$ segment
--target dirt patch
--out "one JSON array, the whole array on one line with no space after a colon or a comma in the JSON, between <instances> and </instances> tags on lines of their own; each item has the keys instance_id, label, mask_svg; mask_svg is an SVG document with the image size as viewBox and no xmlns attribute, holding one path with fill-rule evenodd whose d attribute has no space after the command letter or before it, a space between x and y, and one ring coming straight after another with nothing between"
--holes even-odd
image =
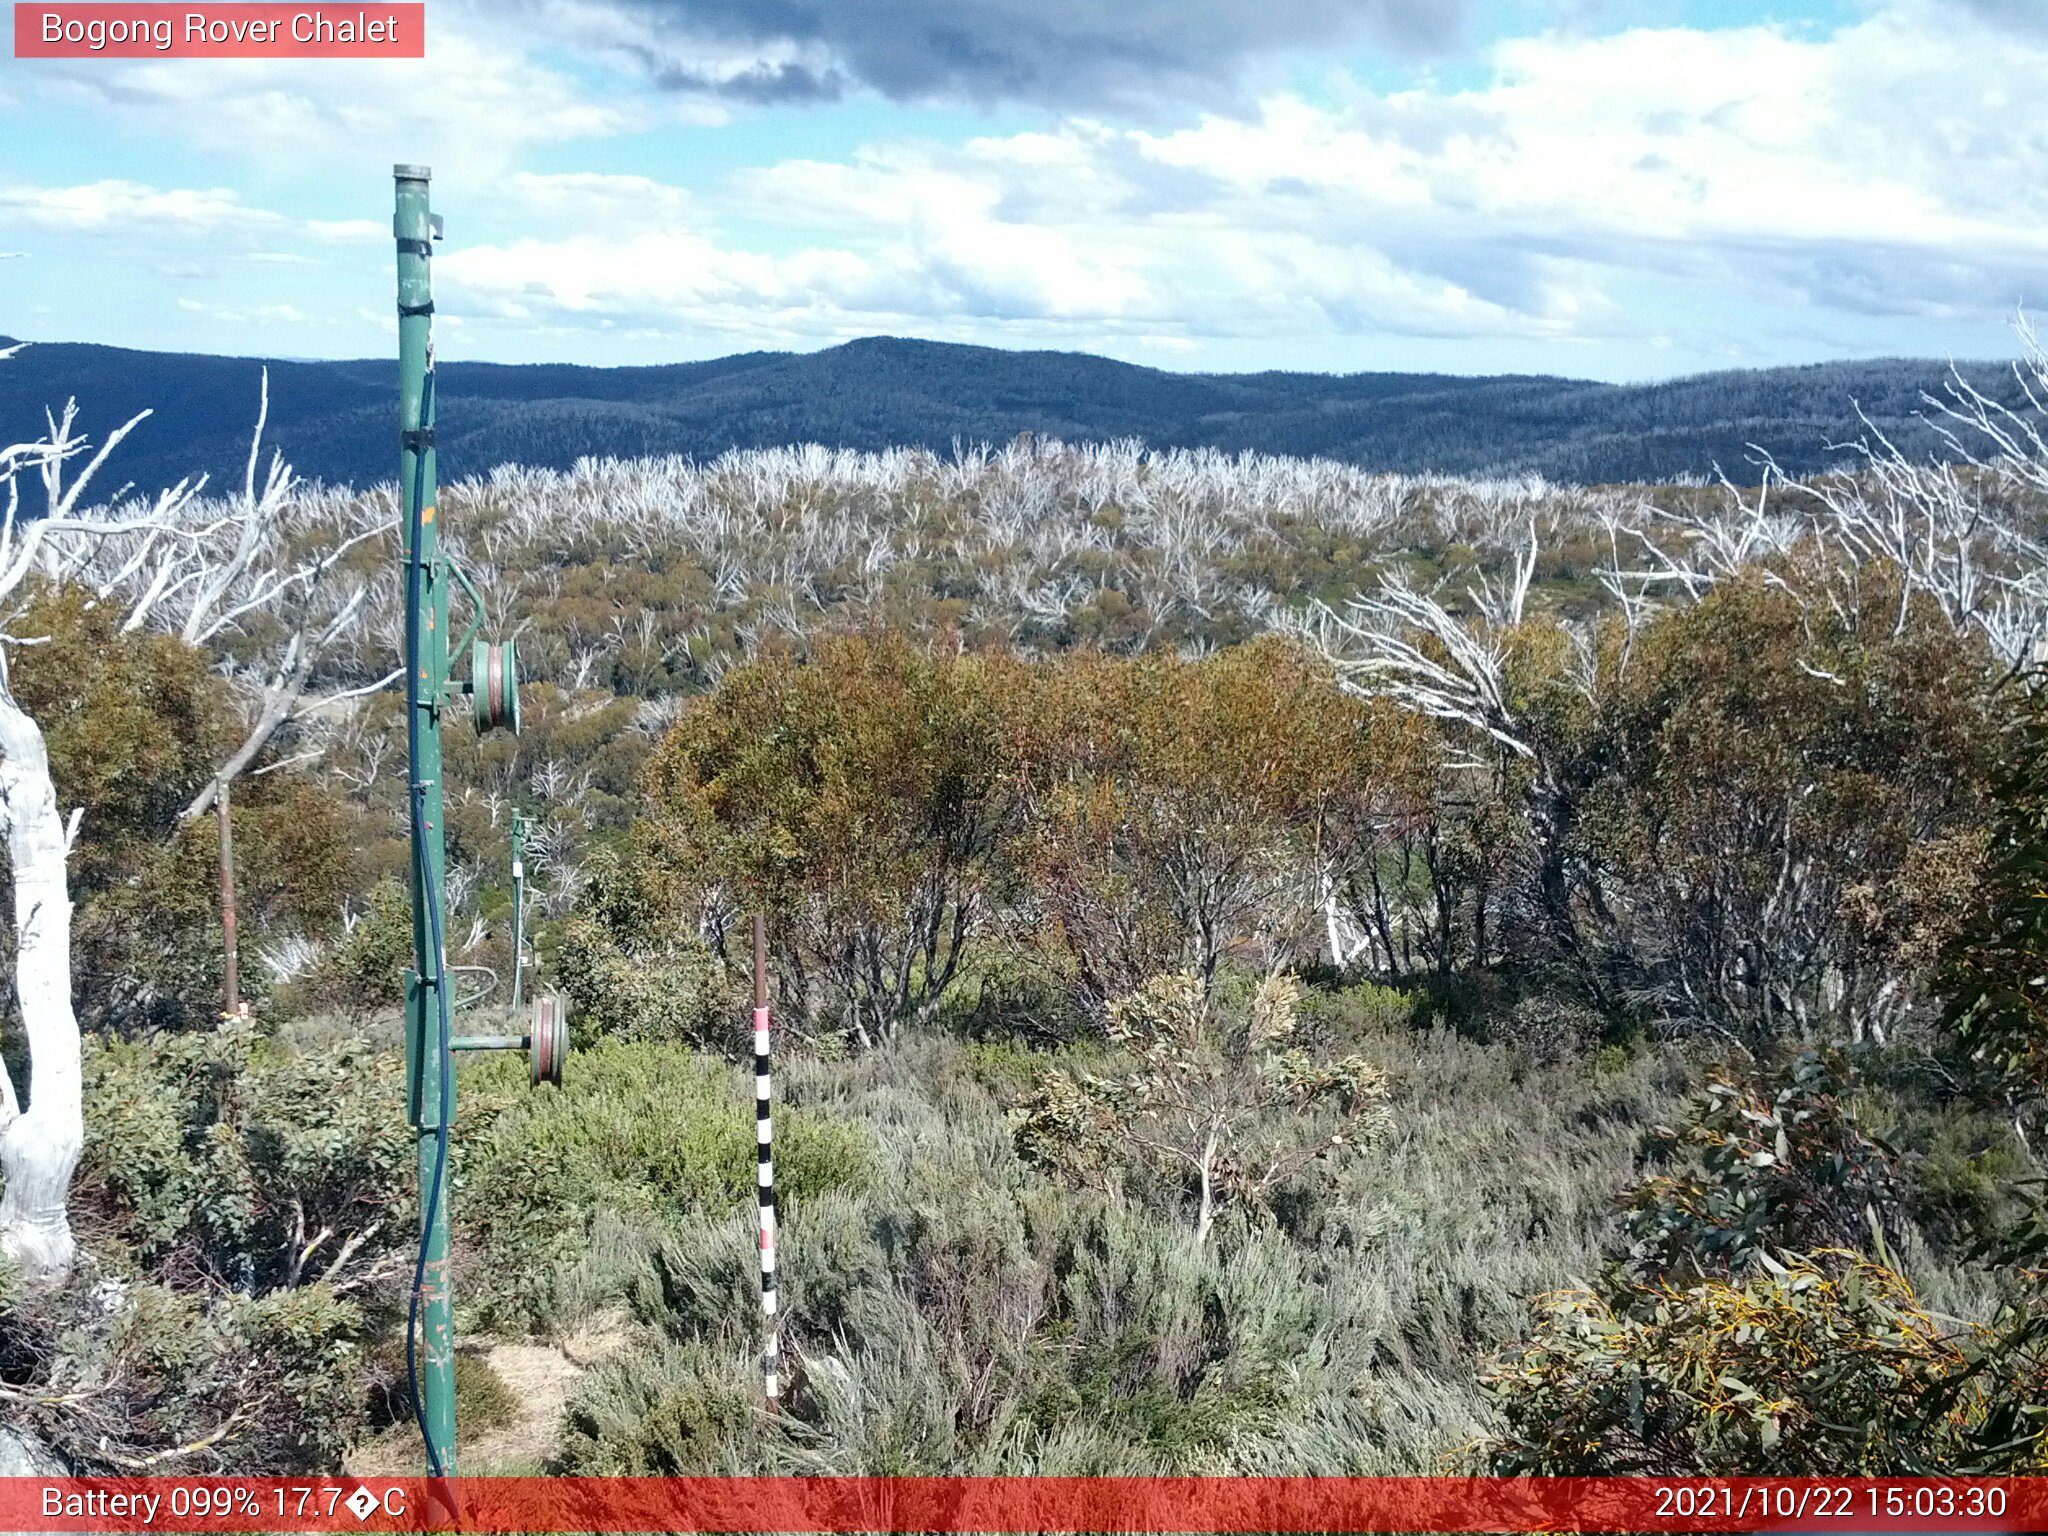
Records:
<instances>
[{"instance_id":1,"label":"dirt patch","mask_svg":"<svg viewBox=\"0 0 2048 1536\"><path fill-rule=\"evenodd\" d=\"M624 1346L627 1337L622 1318L601 1314L558 1343L492 1342L478 1352L508 1389L517 1406L513 1422L461 1438L460 1467L465 1475L518 1475L538 1472L557 1442L562 1414L583 1370ZM421 1451L417 1430L405 1423L357 1447L346 1460L345 1469L354 1476L419 1475Z\"/></svg>"}]
</instances>

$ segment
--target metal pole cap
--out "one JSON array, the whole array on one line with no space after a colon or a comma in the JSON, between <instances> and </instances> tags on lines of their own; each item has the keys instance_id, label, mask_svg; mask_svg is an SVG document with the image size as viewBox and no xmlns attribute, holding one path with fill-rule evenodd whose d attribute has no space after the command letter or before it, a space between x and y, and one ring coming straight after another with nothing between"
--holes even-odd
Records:
<instances>
[{"instance_id":1,"label":"metal pole cap","mask_svg":"<svg viewBox=\"0 0 2048 1536\"><path fill-rule=\"evenodd\" d=\"M394 164L393 171L394 178L398 180L427 181L431 180L431 170L428 166L404 164Z\"/></svg>"}]
</instances>

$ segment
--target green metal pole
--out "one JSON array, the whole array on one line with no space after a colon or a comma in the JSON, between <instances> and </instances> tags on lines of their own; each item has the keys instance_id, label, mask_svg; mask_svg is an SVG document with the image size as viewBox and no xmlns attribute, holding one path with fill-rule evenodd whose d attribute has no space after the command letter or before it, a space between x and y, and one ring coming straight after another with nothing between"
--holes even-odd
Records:
<instances>
[{"instance_id":1,"label":"green metal pole","mask_svg":"<svg viewBox=\"0 0 2048 1536\"><path fill-rule=\"evenodd\" d=\"M417 753L412 769L422 808L413 828L412 898L415 964L407 985L407 1086L410 1123L416 1128L422 1223L423 1266L419 1306L419 1388L424 1431L438 1452L442 1475L455 1475L454 1357L448 1214L450 1177L440 1154L444 1103L453 1111L453 1065L442 1033L439 992L446 976L445 943L435 944L428 903L440 910L445 877L441 719L449 674L448 635L450 585L438 548L437 479L431 382L433 371L431 244L434 232L429 206L427 167L394 167L400 357L400 503L408 534L408 556L420 565L418 648L406 661L415 678ZM417 548L412 548L414 497L419 501ZM430 1200L430 1189L438 1183L439 1199Z\"/></svg>"},{"instance_id":2,"label":"green metal pole","mask_svg":"<svg viewBox=\"0 0 2048 1536\"><path fill-rule=\"evenodd\" d=\"M512 869L514 892L514 915L513 919L514 961L511 1001L514 1011L522 1007L524 954L523 916L525 872L523 855L526 820L523 814L515 809L512 814Z\"/></svg>"}]
</instances>

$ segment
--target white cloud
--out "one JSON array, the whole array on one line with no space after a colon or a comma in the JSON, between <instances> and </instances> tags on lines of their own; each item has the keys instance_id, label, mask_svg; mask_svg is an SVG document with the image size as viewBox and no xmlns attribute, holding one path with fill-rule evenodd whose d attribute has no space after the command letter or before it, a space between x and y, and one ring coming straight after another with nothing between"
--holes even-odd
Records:
<instances>
[{"instance_id":1,"label":"white cloud","mask_svg":"<svg viewBox=\"0 0 2048 1536\"><path fill-rule=\"evenodd\" d=\"M900 139L758 166L697 190L618 169L654 141L589 151L592 171L529 170L537 146L622 135L700 108L638 87L612 91L540 52L536 27L554 24L581 59L646 57L649 39L599 0L485 12L476 0L447 0L435 9L433 72L409 62L97 63L39 76L36 88L266 164L383 169L384 160L428 160L451 191L451 241L439 254L443 312L530 331L713 337L697 349L826 341L876 331L1183 353L1212 342L1390 335L1621 344L1702 356L1770 312L1792 312L1815 346L1845 317L1931 318L2004 312L2048 271L2048 131L2027 114L2048 64L2048 29L1998 29L1938 0L1895 0L1832 32L1763 26L1550 33L1493 44L1479 86L1376 91L1354 80L1316 101L1279 93L1249 109L1154 129L1084 118L952 144ZM0 218L39 232L147 237L226 231L257 260L286 266L389 239L382 219L303 221L250 206L238 193L112 180L65 188L0 185ZM738 44L719 69L738 82L759 50Z\"/></svg>"},{"instance_id":2,"label":"white cloud","mask_svg":"<svg viewBox=\"0 0 2048 1536\"><path fill-rule=\"evenodd\" d=\"M887 329L1008 328L1015 333L1165 338L1354 334L1668 339L1668 316L1642 314L1621 294L1631 283L1892 316L2004 310L2048 261L2048 136L2016 111L2048 64L2048 43L2006 34L1995 51L1971 22L1911 0L1822 37L1776 27L1635 29L1604 37L1549 35L1496 44L1489 83L1471 90L1354 91L1332 106L1279 95L1250 117L1210 116L1180 130L1149 132L1088 121L957 145L903 142L867 146L844 160L791 160L735 175L719 195L698 198L631 177L515 177L514 196L576 209L575 233L449 252L442 270L472 298L521 321L705 326L774 338ZM742 242L727 231L739 223L787 238Z\"/></svg>"},{"instance_id":3,"label":"white cloud","mask_svg":"<svg viewBox=\"0 0 2048 1536\"><path fill-rule=\"evenodd\" d=\"M533 145L611 136L672 116L675 108L644 92L636 97L600 98L569 72L548 63L545 41L512 25L504 9L469 0L438 0L429 13L429 59L42 60L31 87L49 103L175 138L204 152L228 154L300 176L312 165L353 170L403 161L429 163L439 172L481 179L503 174Z\"/></svg>"},{"instance_id":4,"label":"white cloud","mask_svg":"<svg viewBox=\"0 0 2048 1536\"><path fill-rule=\"evenodd\" d=\"M206 302L182 297L177 302L178 309L222 323L234 325L303 324L308 322L309 316L288 302L252 305L232 305Z\"/></svg>"},{"instance_id":5,"label":"white cloud","mask_svg":"<svg viewBox=\"0 0 2048 1536\"><path fill-rule=\"evenodd\" d=\"M383 242L391 238L390 222L371 219L345 219L341 220L307 220L301 225L306 234L319 241L337 243Z\"/></svg>"},{"instance_id":6,"label":"white cloud","mask_svg":"<svg viewBox=\"0 0 2048 1536\"><path fill-rule=\"evenodd\" d=\"M589 172L554 174L518 173L507 178L504 187L512 220L561 228L592 228L612 232L670 229L702 216L691 193L645 176Z\"/></svg>"},{"instance_id":7,"label":"white cloud","mask_svg":"<svg viewBox=\"0 0 2048 1536\"><path fill-rule=\"evenodd\" d=\"M115 243L134 241L142 250L152 250L166 241L205 237L212 247L240 242L260 247L296 237L323 244L389 240L389 224L373 220L297 220L270 209L250 205L235 191L225 188L161 188L135 181L110 179L69 186L45 186L0 182L0 220L60 237L81 237ZM257 248L248 252L248 260L280 265L310 265L314 259L299 253ZM198 275L201 269L182 257L153 263L157 272L182 279Z\"/></svg>"},{"instance_id":8,"label":"white cloud","mask_svg":"<svg viewBox=\"0 0 2048 1536\"><path fill-rule=\"evenodd\" d=\"M225 188L164 190L133 181L110 179L68 187L40 187L18 184L0 184L0 218L33 228L64 233L92 233L149 229L164 233L195 234L230 226L274 231L285 223L278 215L247 207L236 193Z\"/></svg>"}]
</instances>

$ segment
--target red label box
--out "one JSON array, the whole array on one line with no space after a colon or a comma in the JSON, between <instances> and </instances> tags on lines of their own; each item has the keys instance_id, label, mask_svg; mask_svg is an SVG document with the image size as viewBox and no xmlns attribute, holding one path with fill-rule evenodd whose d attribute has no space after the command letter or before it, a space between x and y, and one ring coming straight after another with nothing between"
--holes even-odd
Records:
<instances>
[{"instance_id":1,"label":"red label box","mask_svg":"<svg viewBox=\"0 0 2048 1536\"><path fill-rule=\"evenodd\" d=\"M283 4L259 3L74 3L14 5L14 55L19 58L424 58L424 3Z\"/></svg>"},{"instance_id":2,"label":"red label box","mask_svg":"<svg viewBox=\"0 0 2048 1536\"><path fill-rule=\"evenodd\" d=\"M269 1533L610 1533L981 1533L1367 1533L1669 1532L1985 1533L2048 1530L2048 1478L1716 1478L974 1477L562 1477L422 1479L192 1477L0 1478L0 1530L24 1532Z\"/></svg>"}]
</instances>

